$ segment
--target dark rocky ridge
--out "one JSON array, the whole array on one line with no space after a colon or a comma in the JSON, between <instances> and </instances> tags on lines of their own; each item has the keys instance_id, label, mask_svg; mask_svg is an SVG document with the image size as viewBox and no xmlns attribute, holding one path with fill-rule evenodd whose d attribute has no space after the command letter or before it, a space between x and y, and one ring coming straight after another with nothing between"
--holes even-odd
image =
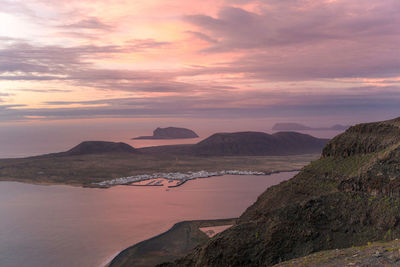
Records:
<instances>
[{"instance_id":1,"label":"dark rocky ridge","mask_svg":"<svg viewBox=\"0 0 400 267\"><path fill-rule=\"evenodd\" d=\"M136 152L136 150L131 146L125 143L121 142L94 141L84 141L71 149L65 152L66 155L83 155L88 154L109 153L113 152L120 153L129 153Z\"/></svg>"},{"instance_id":2,"label":"dark rocky ridge","mask_svg":"<svg viewBox=\"0 0 400 267\"><path fill-rule=\"evenodd\" d=\"M213 238L204 245L193 250L190 254L172 263L163 264L163 266L259 266L270 265L323 250L363 245L375 240L392 240L400 237L400 141L399 136L400 117L394 120L357 125L330 141L324 150L322 158L303 168L300 173L290 180L268 189L262 194L254 204L245 211L234 226Z\"/></svg>"},{"instance_id":3,"label":"dark rocky ridge","mask_svg":"<svg viewBox=\"0 0 400 267\"><path fill-rule=\"evenodd\" d=\"M392 121L388 121L371 124L360 124L349 128L345 133L334 138L323 150L323 157L337 156L346 157L361 154L365 154L378 152L400 142L400 128L395 124L390 122L396 122L393 119Z\"/></svg>"},{"instance_id":4,"label":"dark rocky ridge","mask_svg":"<svg viewBox=\"0 0 400 267\"><path fill-rule=\"evenodd\" d=\"M136 149L129 145L125 143L121 142L95 141L84 141L69 150L64 152L54 153L37 156L30 158L44 158L72 156L79 156L97 154L120 153L137 153L137 149Z\"/></svg>"},{"instance_id":5,"label":"dark rocky ridge","mask_svg":"<svg viewBox=\"0 0 400 267\"><path fill-rule=\"evenodd\" d=\"M69 150L62 152L52 153L29 157L25 159L50 159L62 157L87 156L93 155L108 154L137 154L138 150L128 144L121 142L97 141L84 141Z\"/></svg>"},{"instance_id":6,"label":"dark rocky ridge","mask_svg":"<svg viewBox=\"0 0 400 267\"><path fill-rule=\"evenodd\" d=\"M199 137L195 132L189 129L183 128L172 127L169 127L165 128L158 128L153 131L153 136L142 136L131 139L162 139L160 140L167 139L180 139L197 138Z\"/></svg>"},{"instance_id":7,"label":"dark rocky ridge","mask_svg":"<svg viewBox=\"0 0 400 267\"><path fill-rule=\"evenodd\" d=\"M238 132L236 133L217 133L196 144L190 145L179 145L152 147L139 149L141 152L150 153L181 154L200 156L235 156L239 155L244 156L286 155L320 153L325 144L330 140L317 138L308 135L294 132L281 132L273 134L269 134L261 132Z\"/></svg>"}]
</instances>

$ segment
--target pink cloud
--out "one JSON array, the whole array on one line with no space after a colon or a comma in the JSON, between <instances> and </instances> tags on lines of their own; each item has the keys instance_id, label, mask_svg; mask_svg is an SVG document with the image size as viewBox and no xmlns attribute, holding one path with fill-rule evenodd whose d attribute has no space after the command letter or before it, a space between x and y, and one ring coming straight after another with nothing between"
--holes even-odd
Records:
<instances>
[{"instance_id":1,"label":"pink cloud","mask_svg":"<svg viewBox=\"0 0 400 267\"><path fill-rule=\"evenodd\" d=\"M332 103L338 106L357 106L361 109L367 108L362 99L367 99L365 103L382 107L383 100L389 99L398 88L387 86L389 82L381 82L379 94L383 95L378 104L364 92L375 92L378 85L369 88L364 80L382 79L393 80L399 76L400 56L398 49L400 42L400 2L396 0L343 0L331 1L277 0L193 1L148 1L144 2L126 1L71 1L40 0L3 7L0 11L37 25L41 30L30 39L22 40L0 37L4 41L0 47L0 82L12 89L24 85L32 90L43 90L44 85L57 89L68 88L52 103L96 101L106 96L116 96L128 93L136 97L147 98L146 112L133 111L113 102L106 110L85 110L85 116L106 114L131 116L138 114L170 111L159 108L184 102L190 104L182 109L172 112L174 116L193 106L198 113L205 114L204 109L232 111L245 114L265 114L273 109L262 107L274 104L291 109L307 110L307 105L318 107L311 102ZM36 99L36 105L46 106L52 104L46 100ZM30 105L31 98L25 102L8 102L4 103ZM33 110L31 116L41 116L40 110ZM291 82L304 82L302 86L292 86ZM298 95L306 95L310 97L299 100ZM8 114L13 107L2 109ZM298 105L292 104L293 99L300 101ZM97 93L85 93L89 88ZM17 96L22 94L28 91L17 91ZM331 83L341 83L337 88ZM349 79L354 85L345 84ZM10 1L0 0L4 5ZM69 110L63 112L68 115Z\"/></svg>"}]
</instances>

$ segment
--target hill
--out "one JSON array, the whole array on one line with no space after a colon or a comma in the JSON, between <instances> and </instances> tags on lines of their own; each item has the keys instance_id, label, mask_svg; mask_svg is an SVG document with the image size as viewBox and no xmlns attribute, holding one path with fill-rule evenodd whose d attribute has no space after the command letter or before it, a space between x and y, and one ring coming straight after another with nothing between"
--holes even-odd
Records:
<instances>
[{"instance_id":1,"label":"hill","mask_svg":"<svg viewBox=\"0 0 400 267\"><path fill-rule=\"evenodd\" d=\"M200 156L268 156L288 155L303 154L320 153L325 144L330 140L317 138L309 135L293 132L279 132L271 135L263 132L238 132L236 133L217 133L196 144L190 145L179 145L152 147L140 149L141 152L148 153L181 154Z\"/></svg>"},{"instance_id":2,"label":"hill","mask_svg":"<svg viewBox=\"0 0 400 267\"><path fill-rule=\"evenodd\" d=\"M68 156L85 155L90 154L113 153L133 153L137 151L131 146L127 144L122 142L118 142L94 141L84 141L66 152L62 152L61 155Z\"/></svg>"},{"instance_id":3,"label":"hill","mask_svg":"<svg viewBox=\"0 0 400 267\"><path fill-rule=\"evenodd\" d=\"M392 240L400 237L400 117L394 120L356 125L350 128L344 133L331 140L325 147L321 158L305 167L300 173L290 180L269 188L260 196L256 202L243 213L234 226L211 239L204 245L196 248L186 256L172 263L166 263L162 266L268 266L323 250L338 249L363 245L380 240Z\"/></svg>"},{"instance_id":4,"label":"hill","mask_svg":"<svg viewBox=\"0 0 400 267\"><path fill-rule=\"evenodd\" d=\"M168 127L166 128L158 128L153 131L153 136L141 136L131 139L180 139L197 138L199 137L195 132L189 129L184 128L172 127Z\"/></svg>"},{"instance_id":5,"label":"hill","mask_svg":"<svg viewBox=\"0 0 400 267\"><path fill-rule=\"evenodd\" d=\"M225 156L230 155L277 155L300 154L306 154L320 152L323 147L329 140L316 138L309 135L293 132L279 132L271 135L266 133L258 132L239 132L237 133L221 133L215 134L195 145L194 148L195 153L199 155L221 155Z\"/></svg>"}]
</instances>

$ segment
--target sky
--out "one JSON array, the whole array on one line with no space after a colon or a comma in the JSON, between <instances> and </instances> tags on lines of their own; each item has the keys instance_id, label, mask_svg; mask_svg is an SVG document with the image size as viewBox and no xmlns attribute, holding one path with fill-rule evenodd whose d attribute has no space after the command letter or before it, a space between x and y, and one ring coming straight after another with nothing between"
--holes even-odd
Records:
<instances>
[{"instance_id":1,"label":"sky","mask_svg":"<svg viewBox=\"0 0 400 267\"><path fill-rule=\"evenodd\" d=\"M123 139L133 135L146 134L157 126L190 126L205 134L216 131L254 130L267 131L274 122L300 122L313 126L328 126L335 123L348 124L399 117L400 110L400 0L205 0L201 1L185 0L94 0L0 0L0 145L12 151L14 142L39 143L38 138L56 143L69 138L65 133L74 137L71 143L83 138Z\"/></svg>"}]
</instances>

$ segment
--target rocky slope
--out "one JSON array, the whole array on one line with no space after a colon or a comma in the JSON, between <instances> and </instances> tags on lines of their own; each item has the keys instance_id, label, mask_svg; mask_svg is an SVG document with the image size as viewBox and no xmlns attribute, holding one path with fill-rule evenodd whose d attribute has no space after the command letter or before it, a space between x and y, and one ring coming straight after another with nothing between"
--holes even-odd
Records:
<instances>
[{"instance_id":1,"label":"rocky slope","mask_svg":"<svg viewBox=\"0 0 400 267\"><path fill-rule=\"evenodd\" d=\"M319 153L320 153L325 144L330 140L317 138L309 135L293 132L279 132L271 135L263 132L237 132L235 133L216 133L196 144L190 145L183 145L163 146L140 149L140 151L147 153L157 153L184 154L198 156L273 156Z\"/></svg>"},{"instance_id":2,"label":"rocky slope","mask_svg":"<svg viewBox=\"0 0 400 267\"><path fill-rule=\"evenodd\" d=\"M394 241L386 242L376 242L372 243L370 242L364 246L354 247L343 249L338 249L323 251L311 254L307 256L288 261L275 265L275 267L323 267L328 266L332 267L355 266L400 266L400 243L399 239Z\"/></svg>"},{"instance_id":3,"label":"rocky slope","mask_svg":"<svg viewBox=\"0 0 400 267\"><path fill-rule=\"evenodd\" d=\"M332 140L325 147L321 158L307 166L292 179L270 188L263 193L254 204L245 211L234 226L213 238L204 245L195 249L186 256L172 263L166 263L162 266L254 266L271 265L310 254L317 251L363 245L376 240L391 240L400 237L400 118L388 121L356 125Z\"/></svg>"},{"instance_id":4,"label":"rocky slope","mask_svg":"<svg viewBox=\"0 0 400 267\"><path fill-rule=\"evenodd\" d=\"M132 139L181 139L194 138L198 138L199 136L193 131L189 129L184 128L172 127L169 127L165 128L158 128L153 131L153 135L151 136L142 136L134 138Z\"/></svg>"}]
</instances>

